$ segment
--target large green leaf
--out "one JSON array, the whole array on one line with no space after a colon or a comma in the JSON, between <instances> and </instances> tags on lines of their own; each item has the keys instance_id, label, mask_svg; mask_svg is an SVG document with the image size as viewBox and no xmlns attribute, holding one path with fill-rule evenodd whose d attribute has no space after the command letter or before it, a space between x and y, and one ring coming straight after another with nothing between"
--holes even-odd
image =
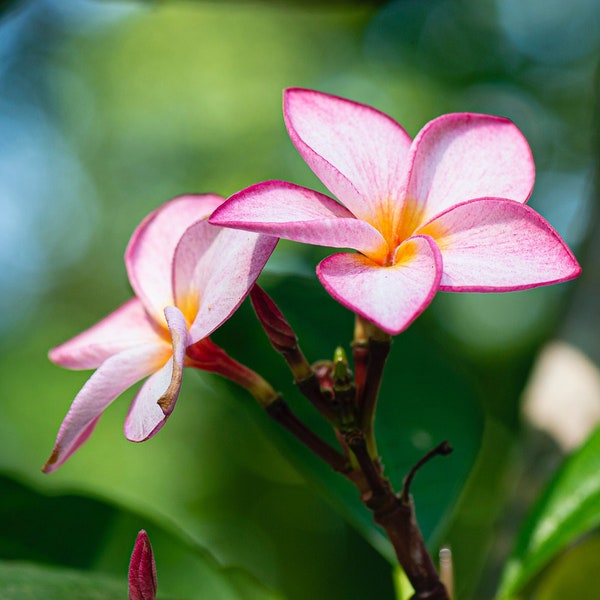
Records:
<instances>
[{"instance_id":1,"label":"large green leaf","mask_svg":"<svg viewBox=\"0 0 600 600\"><path fill-rule=\"evenodd\" d=\"M121 581L103 575L83 573L70 569L42 566L27 563L13 562L0 562L0 597L5 600L121 600L126 597L127 583L126 577Z\"/></svg>"},{"instance_id":2,"label":"large green leaf","mask_svg":"<svg viewBox=\"0 0 600 600\"><path fill-rule=\"evenodd\" d=\"M124 597L127 584L127 566L137 532L142 528L147 528L157 561L159 586L169 596L189 599L210 597L225 600L276 599L275 595L242 570L224 568L205 550L164 529L149 519L99 500L75 494L49 496L35 491L5 476L0 476L0 559L9 559L13 562L0 563L0 596L1 600L38 598L99 599ZM113 575L114 580L95 573L74 571L73 567L98 570ZM47 563L55 568L35 566L30 561Z\"/></svg>"},{"instance_id":3,"label":"large green leaf","mask_svg":"<svg viewBox=\"0 0 600 600\"><path fill-rule=\"evenodd\" d=\"M579 450L569 457L563 466L551 481L547 489L523 526L514 552L507 565L500 585L499 596L503 598L512 598L561 552L571 543L600 524L600 429L598 429Z\"/></svg>"},{"instance_id":4,"label":"large green leaf","mask_svg":"<svg viewBox=\"0 0 600 600\"><path fill-rule=\"evenodd\" d=\"M482 430L482 418L478 402L468 381L428 334L424 326L415 325L395 339L386 369L376 419L378 446L388 476L398 491L409 468L429 449L446 438L456 450L452 455L429 464L417 477L413 489L418 518L427 540L432 546L439 543L445 521L452 511L477 454ZM310 362L331 357L335 346L349 344L353 330L353 316L329 297L314 278L270 276L263 278L265 286L299 335L301 346ZM387 559L395 561L391 547L362 504L354 487L317 460L286 433L281 432L256 410L257 420L279 439L293 462ZM256 319L250 310L241 310L234 318L234 327L225 329L218 338L224 346L276 384L299 416L335 444L329 427L309 404L290 386L290 376L283 362L272 364L273 351L266 340L256 341Z\"/></svg>"},{"instance_id":5,"label":"large green leaf","mask_svg":"<svg viewBox=\"0 0 600 600\"><path fill-rule=\"evenodd\" d=\"M598 572L600 568L600 534L595 534L577 544L562 555L557 560L552 562L552 567L547 569L536 588L536 600L550 600L576 598L578 600L598 600Z\"/></svg>"},{"instance_id":6,"label":"large green leaf","mask_svg":"<svg viewBox=\"0 0 600 600\"><path fill-rule=\"evenodd\" d=\"M177 597L195 597L179 591L183 582L200 590L214 581L201 555L195 565L195 552L204 547L224 566L239 565L244 571L226 570L226 582L243 598L267 598L276 596L269 588L289 593L291 597L314 597L326 592L329 598L344 598L353 593L368 594L376 584L383 596L391 590L386 563L356 534L346 530L344 520L310 490L287 460L281 458L280 446L255 426L244 406L254 407L251 395L233 399L216 376L186 370L182 394L166 428L145 444L132 444L123 437L123 421L135 389L126 392L105 413L89 441L58 471L47 476L39 471L50 451L59 425L74 395L90 373L66 371L48 362L46 349L92 324L98 317L99 309L66 297L50 319L38 314L42 325L29 335L7 340L0 364L0 394L3 398L0 425L0 470L11 474L42 493L40 502L52 504L51 495L88 495L102 500L119 509L119 526L105 543L111 548L95 559L94 567L124 573L136 530L147 528L157 554L161 589ZM62 531L64 542L61 556L77 551L75 544L91 525L74 518ZM253 347L251 331L236 331L236 322L231 322L230 333L238 338L226 347L234 356L242 346ZM184 540L193 552L162 551L157 531L165 531L165 538ZM266 342L265 357L271 357L287 384L287 370ZM361 560L368 568L346 573L346 559ZM29 560L45 560L50 551L47 545L34 555L18 555ZM265 585L237 584L250 579L248 571ZM253 316L254 335L263 342L264 336ZM119 570L110 557L121 558ZM140 515L135 523L124 515ZM205 597L228 598L214 592ZM267 417L259 413L256 418L262 423ZM197 574L196 584L189 573ZM45 523L53 523L52 513ZM313 576L305 577L308 568Z\"/></svg>"}]
</instances>

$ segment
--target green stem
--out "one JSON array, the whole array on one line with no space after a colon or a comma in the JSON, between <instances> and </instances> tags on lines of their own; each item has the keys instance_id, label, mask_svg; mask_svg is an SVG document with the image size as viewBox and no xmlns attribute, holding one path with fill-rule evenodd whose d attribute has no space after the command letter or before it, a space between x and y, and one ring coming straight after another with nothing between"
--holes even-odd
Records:
<instances>
[{"instance_id":1,"label":"green stem","mask_svg":"<svg viewBox=\"0 0 600 600\"><path fill-rule=\"evenodd\" d=\"M269 416L279 423L291 433L305 446L328 464L336 471L347 474L349 468L348 459L319 437L301 421L295 415L283 399L265 379L257 373L229 356L224 350L212 342L209 338L206 338L187 348L186 365L218 374L243 387L253 395Z\"/></svg>"}]
</instances>

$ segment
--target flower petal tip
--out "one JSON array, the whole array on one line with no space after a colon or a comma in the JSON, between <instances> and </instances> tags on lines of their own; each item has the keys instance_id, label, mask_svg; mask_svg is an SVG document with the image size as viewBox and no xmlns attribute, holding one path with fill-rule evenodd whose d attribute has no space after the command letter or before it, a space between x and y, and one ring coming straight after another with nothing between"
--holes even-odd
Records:
<instances>
[{"instance_id":1,"label":"flower petal tip","mask_svg":"<svg viewBox=\"0 0 600 600\"><path fill-rule=\"evenodd\" d=\"M42 473L48 474L56 470L58 467L60 452L58 447L55 447L52 452L50 456L46 462L41 469Z\"/></svg>"}]
</instances>

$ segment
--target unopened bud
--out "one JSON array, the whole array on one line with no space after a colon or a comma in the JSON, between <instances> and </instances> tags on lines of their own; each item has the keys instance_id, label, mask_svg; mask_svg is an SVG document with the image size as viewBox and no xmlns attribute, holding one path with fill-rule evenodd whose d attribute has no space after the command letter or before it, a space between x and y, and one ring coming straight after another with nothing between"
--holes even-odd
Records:
<instances>
[{"instance_id":1,"label":"unopened bud","mask_svg":"<svg viewBox=\"0 0 600 600\"><path fill-rule=\"evenodd\" d=\"M255 312L273 347L284 357L294 376L296 382L305 380L312 376L312 370L298 346L297 337L293 330L279 309L270 297L256 283L249 294Z\"/></svg>"},{"instance_id":2,"label":"unopened bud","mask_svg":"<svg viewBox=\"0 0 600 600\"><path fill-rule=\"evenodd\" d=\"M297 337L289 324L279 309L271 298L258 285L254 285L250 293L250 296L253 307L273 347L280 353L297 348Z\"/></svg>"},{"instance_id":3,"label":"unopened bud","mask_svg":"<svg viewBox=\"0 0 600 600\"><path fill-rule=\"evenodd\" d=\"M128 582L129 580L129 600L156 600L157 585L156 568L152 548L148 537L145 531L141 530L138 534L133 550L129 567Z\"/></svg>"}]
</instances>

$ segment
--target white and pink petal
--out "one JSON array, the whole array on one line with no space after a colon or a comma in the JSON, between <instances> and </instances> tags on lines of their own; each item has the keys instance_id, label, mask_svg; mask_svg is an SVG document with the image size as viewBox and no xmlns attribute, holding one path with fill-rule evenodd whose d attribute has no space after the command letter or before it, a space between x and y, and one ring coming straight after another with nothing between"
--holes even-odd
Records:
<instances>
[{"instance_id":1,"label":"white and pink petal","mask_svg":"<svg viewBox=\"0 0 600 600\"><path fill-rule=\"evenodd\" d=\"M292 88L284 92L284 117L290 138L303 158L328 189L359 218L369 220L376 216L382 204L400 198L408 167L407 162L411 139L403 128L391 118L370 106L311 90Z\"/></svg>"},{"instance_id":2,"label":"white and pink petal","mask_svg":"<svg viewBox=\"0 0 600 600\"><path fill-rule=\"evenodd\" d=\"M370 224L357 218L347 209L331 198L310 189L280 181L267 181L250 187L235 194L216 210L210 219L211 223L223 226L252 231L305 243L340 248L354 248L366 253L379 253L386 243L381 234Z\"/></svg>"},{"instance_id":3,"label":"white and pink petal","mask_svg":"<svg viewBox=\"0 0 600 600\"><path fill-rule=\"evenodd\" d=\"M224 229L203 220L194 224L187 229L179 241L174 256L172 274L172 282L175 304L184 314L189 324L193 322L197 314L200 303L200 298L204 290L206 280L210 275L213 260L215 244L218 237Z\"/></svg>"},{"instance_id":4,"label":"white and pink petal","mask_svg":"<svg viewBox=\"0 0 600 600\"><path fill-rule=\"evenodd\" d=\"M52 472L65 462L89 437L103 412L119 395L134 384L162 366L169 356L169 347L165 344L147 344L126 350L107 359L91 376L77 395L60 427L52 454L43 468L44 472Z\"/></svg>"},{"instance_id":5,"label":"white and pink petal","mask_svg":"<svg viewBox=\"0 0 600 600\"><path fill-rule=\"evenodd\" d=\"M155 325L146 312L142 304L137 298L133 298L93 326L70 340L50 350L49 357L54 363L67 368L76 369L86 369L97 368L110 357L134 346L161 341Z\"/></svg>"},{"instance_id":6,"label":"white and pink petal","mask_svg":"<svg viewBox=\"0 0 600 600\"><path fill-rule=\"evenodd\" d=\"M531 194L535 176L535 169L530 148L525 138L515 125L507 119L493 116L468 113L455 113L441 116L428 123L417 135L411 149L411 163L407 198L421 214L421 224L453 206L472 199L484 197L501 197L525 203Z\"/></svg>"},{"instance_id":7,"label":"white and pink petal","mask_svg":"<svg viewBox=\"0 0 600 600\"><path fill-rule=\"evenodd\" d=\"M157 323L166 326L163 311L164 307L174 304L172 284L172 269L175 250L182 235L191 225L208 217L225 199L218 196L217 195L192 195L178 197L166 203L151 213L137 228L131 238L126 251L125 260L130 282L137 296Z\"/></svg>"},{"instance_id":8,"label":"white and pink petal","mask_svg":"<svg viewBox=\"0 0 600 600\"><path fill-rule=\"evenodd\" d=\"M536 212L527 206L515 201L496 198L482 198L461 204L447 211L423 227L419 232L432 236L440 248L443 258L443 273L440 285L441 289L452 291L513 291L561 282L577 277L581 270L577 261L558 233Z\"/></svg>"},{"instance_id":9,"label":"white and pink petal","mask_svg":"<svg viewBox=\"0 0 600 600\"><path fill-rule=\"evenodd\" d=\"M395 262L392 266L383 267L359 254L335 254L325 259L318 265L317 274L325 289L341 304L375 324L387 333L397 334L404 330L419 316L432 300L438 288L442 270L442 265L440 253L434 241L429 236L415 236L402 243L396 251Z\"/></svg>"},{"instance_id":10,"label":"white and pink petal","mask_svg":"<svg viewBox=\"0 0 600 600\"><path fill-rule=\"evenodd\" d=\"M190 337L193 343L210 335L235 312L250 291L276 246L278 238L245 231L219 228L219 232L208 254L199 260L192 284L196 289L200 290L198 310L190 327ZM190 231L190 241L193 240L194 231Z\"/></svg>"}]
</instances>

